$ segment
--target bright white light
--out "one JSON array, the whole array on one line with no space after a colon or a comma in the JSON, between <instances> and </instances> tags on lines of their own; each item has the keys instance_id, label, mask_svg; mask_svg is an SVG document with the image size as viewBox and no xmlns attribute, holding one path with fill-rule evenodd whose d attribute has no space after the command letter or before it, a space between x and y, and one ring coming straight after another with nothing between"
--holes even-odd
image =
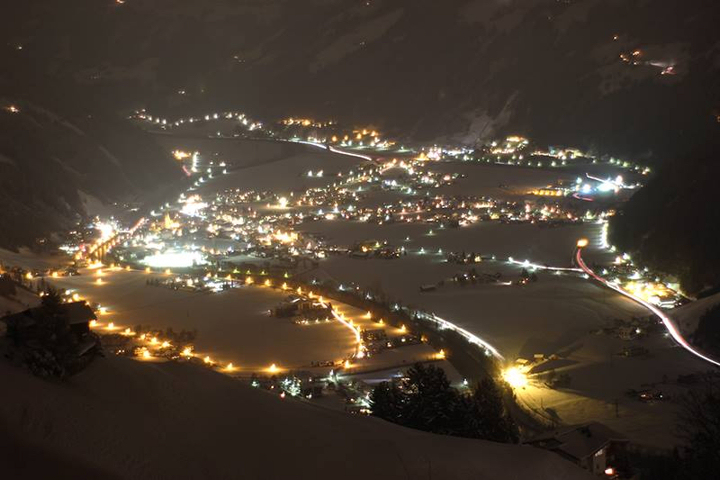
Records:
<instances>
[{"instance_id":1,"label":"bright white light","mask_svg":"<svg viewBox=\"0 0 720 480\"><path fill-rule=\"evenodd\" d=\"M512 388L520 388L525 387L528 383L527 377L519 368L515 367L511 367L507 369L501 374L503 378Z\"/></svg>"},{"instance_id":2,"label":"bright white light","mask_svg":"<svg viewBox=\"0 0 720 480\"><path fill-rule=\"evenodd\" d=\"M166 252L145 257L142 261L142 263L148 266L156 268L182 268L191 267L194 265L200 265L206 263L201 252Z\"/></svg>"},{"instance_id":3,"label":"bright white light","mask_svg":"<svg viewBox=\"0 0 720 480\"><path fill-rule=\"evenodd\" d=\"M115 229L110 223L95 223L95 228L101 232L101 241L107 240L113 237Z\"/></svg>"}]
</instances>

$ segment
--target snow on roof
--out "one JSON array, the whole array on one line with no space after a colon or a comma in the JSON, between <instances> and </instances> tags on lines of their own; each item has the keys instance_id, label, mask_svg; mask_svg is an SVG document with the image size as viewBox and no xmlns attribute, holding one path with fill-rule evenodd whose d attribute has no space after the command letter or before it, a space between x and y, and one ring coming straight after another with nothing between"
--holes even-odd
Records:
<instances>
[{"instance_id":1,"label":"snow on roof","mask_svg":"<svg viewBox=\"0 0 720 480\"><path fill-rule=\"evenodd\" d=\"M72 458L76 464L85 463L120 478L146 479L153 478L278 478L283 477L349 479L422 478L463 479L591 479L590 475L554 453L528 446L509 445L430 434L400 427L375 418L358 417L254 389L233 379L200 367L172 362L147 364L127 359L112 357L97 360L67 384L45 382L5 363L0 363L0 378L13 388L5 389L6 397L0 404L0 420L7 434L61 458Z\"/></svg>"},{"instance_id":2,"label":"snow on roof","mask_svg":"<svg viewBox=\"0 0 720 480\"><path fill-rule=\"evenodd\" d=\"M66 303L58 305L58 312L67 317L68 324L86 323L96 318L95 314L85 301L80 301L76 302ZM6 323L12 320L16 321L20 327L26 327L35 324L38 315L44 315L41 307L35 307L23 311L2 317L0 320Z\"/></svg>"},{"instance_id":3,"label":"snow on roof","mask_svg":"<svg viewBox=\"0 0 720 480\"><path fill-rule=\"evenodd\" d=\"M604 425L597 422L591 422L585 424L570 426L537 437L526 443L536 445L552 450L556 450L572 458L579 460L590 456L611 442L628 442L627 438Z\"/></svg>"}]
</instances>

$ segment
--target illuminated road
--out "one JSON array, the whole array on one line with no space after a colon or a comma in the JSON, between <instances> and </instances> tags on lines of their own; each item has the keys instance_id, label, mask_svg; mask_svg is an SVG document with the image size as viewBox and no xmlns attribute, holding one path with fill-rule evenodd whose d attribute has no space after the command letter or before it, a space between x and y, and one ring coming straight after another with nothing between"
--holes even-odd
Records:
<instances>
[{"instance_id":1,"label":"illuminated road","mask_svg":"<svg viewBox=\"0 0 720 480\"><path fill-rule=\"evenodd\" d=\"M578 265L582 270L594 279L609 288L619 293L645 307L660 318L670 334L675 341L686 350L699 358L716 366L720 366L720 362L704 355L692 347L681 334L671 318L667 316L664 312L655 306L644 300L631 294L623 289L609 282L598 275L586 265L581 255L583 247L578 247L575 258Z\"/></svg>"},{"instance_id":2,"label":"illuminated road","mask_svg":"<svg viewBox=\"0 0 720 480\"><path fill-rule=\"evenodd\" d=\"M357 158L368 161L372 161L372 158L368 156L355 153L349 152L334 148L334 147L319 143L308 141L298 140L293 142L308 145L315 147L338 154Z\"/></svg>"}]
</instances>

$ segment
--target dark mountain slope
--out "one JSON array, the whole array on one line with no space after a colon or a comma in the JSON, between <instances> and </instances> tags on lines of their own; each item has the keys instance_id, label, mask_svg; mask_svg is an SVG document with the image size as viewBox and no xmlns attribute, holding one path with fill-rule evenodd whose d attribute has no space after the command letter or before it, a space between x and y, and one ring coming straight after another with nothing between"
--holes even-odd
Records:
<instances>
[{"instance_id":1,"label":"dark mountain slope","mask_svg":"<svg viewBox=\"0 0 720 480\"><path fill-rule=\"evenodd\" d=\"M141 200L149 193L183 179L179 168L169 154L158 146L150 135L133 127L122 118L89 109L82 114L66 111L62 116L33 102L15 97L0 98L0 205L0 246L13 248L24 245L30 246L55 231L66 228L86 214L79 192L90 194L107 203Z\"/></svg>"},{"instance_id":2,"label":"dark mountain slope","mask_svg":"<svg viewBox=\"0 0 720 480\"><path fill-rule=\"evenodd\" d=\"M699 148L679 161L667 164L646 186L635 194L632 199L611 222L611 241L623 250L636 253L640 260L662 271L677 274L684 289L692 294L707 288L720 286L720 209L718 205L718 180L720 176L720 147L708 148Z\"/></svg>"},{"instance_id":3,"label":"dark mountain slope","mask_svg":"<svg viewBox=\"0 0 720 480\"><path fill-rule=\"evenodd\" d=\"M447 0L440 2L432 0L222 0L209 3L184 0L128 1L121 5L108 1L77 0L71 8L61 2L40 0L15 4L17 21L8 22L4 55L11 65L30 63L47 74L82 84L89 90L104 92L119 109L142 105L167 116L210 109L243 109L270 120L292 114L326 116L349 122L373 123L399 134L428 140L449 135L472 142L484 136L510 130L528 134L542 142L575 144L617 154L658 156L677 152L707 136L718 101L719 40L716 31L720 9L713 0Z\"/></svg>"}]
</instances>

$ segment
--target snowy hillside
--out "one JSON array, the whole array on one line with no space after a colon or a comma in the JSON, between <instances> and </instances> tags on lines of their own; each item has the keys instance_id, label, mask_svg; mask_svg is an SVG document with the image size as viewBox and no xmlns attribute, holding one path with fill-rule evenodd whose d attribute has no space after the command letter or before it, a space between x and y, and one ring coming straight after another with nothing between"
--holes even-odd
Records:
<instances>
[{"instance_id":1,"label":"snowy hillside","mask_svg":"<svg viewBox=\"0 0 720 480\"><path fill-rule=\"evenodd\" d=\"M584 479L592 477L555 454L533 448L434 435L402 428L373 418L359 417L277 397L241 384L229 378L198 367L173 363L142 363L113 357L96 361L88 370L73 378L69 384L57 384L41 380L5 364L0 364L0 375L7 387L0 409L0 444L14 444L12 449L0 449L5 478L40 478L50 472L84 478L94 469L94 478L171 479L267 478L420 479ZM44 459L40 465L31 459Z\"/></svg>"}]
</instances>

